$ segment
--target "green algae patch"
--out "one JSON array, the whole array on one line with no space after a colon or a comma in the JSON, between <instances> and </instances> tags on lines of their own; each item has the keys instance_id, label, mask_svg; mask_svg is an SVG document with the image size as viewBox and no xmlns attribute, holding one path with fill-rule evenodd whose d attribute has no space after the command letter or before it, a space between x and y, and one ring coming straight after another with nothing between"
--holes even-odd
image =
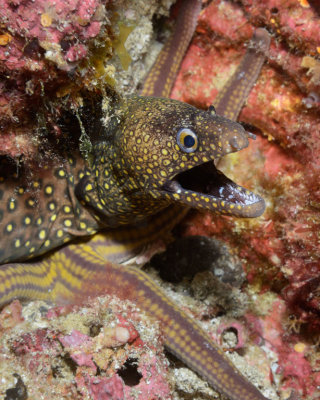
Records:
<instances>
[{"instance_id":1,"label":"green algae patch","mask_svg":"<svg viewBox=\"0 0 320 400\"><path fill-rule=\"evenodd\" d=\"M132 59L125 47L125 43L127 39L130 34L134 29L134 26L128 26L121 22L118 23L119 29L119 34L117 38L114 42L114 49L119 58L121 65L124 70L127 70L132 60Z\"/></svg>"}]
</instances>

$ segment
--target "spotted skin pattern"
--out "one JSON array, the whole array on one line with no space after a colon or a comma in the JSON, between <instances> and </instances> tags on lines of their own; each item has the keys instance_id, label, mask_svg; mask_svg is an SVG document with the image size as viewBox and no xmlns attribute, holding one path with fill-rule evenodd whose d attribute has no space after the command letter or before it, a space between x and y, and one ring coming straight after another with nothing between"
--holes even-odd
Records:
<instances>
[{"instance_id":1,"label":"spotted skin pattern","mask_svg":"<svg viewBox=\"0 0 320 400\"><path fill-rule=\"evenodd\" d=\"M178 172L189 171L227 153L239 150L248 144L247 135L241 126L216 114L212 109L208 112L199 111L190 106L168 99L152 99L148 97L132 97L118 104L122 116L117 124L107 128L99 127L99 139L95 138L93 164L89 167L81 157L63 158L60 164L34 170L31 178L12 175L8 178L7 164L1 164L0 185L1 207L0 211L2 262L25 259L41 254L76 237L90 234L103 227L111 227L106 232L97 234L88 240L62 247L37 261L26 263L7 263L0 267L0 303L4 304L16 297L31 299L37 298L54 301L79 301L89 295L107 293L130 300L162 322L166 347L180 358L222 393L232 400L264 400L264 396L238 372L202 329L172 301L163 292L144 272L136 268L119 264L133 255L143 246L173 227L190 206L238 216L255 216L262 213L264 206L262 199L239 187L235 189L243 201L238 204L189 189L182 190L172 183ZM179 143L178 138L186 136L180 129L191 129L196 135L195 151L188 153L181 148L191 142ZM223 97L218 101L223 114L227 113L229 101ZM232 91L244 94L236 80L231 83ZM186 0L189 9L198 9L199 1ZM244 78L253 71L242 70ZM255 57L252 53L251 63L255 62ZM261 57L257 54L256 59L261 63ZM166 57L165 63L170 62L170 57Z\"/></svg>"},{"instance_id":2,"label":"spotted skin pattern","mask_svg":"<svg viewBox=\"0 0 320 400\"><path fill-rule=\"evenodd\" d=\"M223 198L218 198L188 190L170 192L164 190L166 183L172 180L177 174L245 147L248 145L247 135L241 125L206 111L201 111L187 104L170 99L134 96L125 100L120 106L123 112L122 120L112 136L112 142L106 141L97 144L94 149L96 156L92 169L93 173L85 178L76 191L77 195L90 207L103 215L105 226L115 226L140 221L175 202L192 207L214 211L220 213L245 217L254 216L264 208L263 200L238 186L238 191L248 195L248 201L244 204L236 204ZM180 149L177 139L177 134L181 128L193 130L199 143L195 152L186 153Z\"/></svg>"},{"instance_id":3,"label":"spotted skin pattern","mask_svg":"<svg viewBox=\"0 0 320 400\"><path fill-rule=\"evenodd\" d=\"M3 253L0 259L2 263L38 256L77 237L92 234L103 228L115 228L122 225L135 224L175 203L228 215L251 217L261 214L264 208L264 200L238 185L236 189L238 194L242 193L246 201L241 203L191 190L166 190L166 185L170 185L177 174L221 157L229 153L248 146L247 134L241 125L211 113L171 99L134 96L121 101L117 106L121 109L121 117L115 126L109 130L102 128L99 136L93 146L94 160L92 166L86 165L83 159L66 157L62 165L39 172L39 178L31 180L26 188L22 183L24 177L14 178L3 180L3 204L7 205L6 214L3 210L1 249ZM184 152L179 145L177 134L181 129L193 131L198 144L194 152ZM4 174L6 166L4 161L2 168Z\"/></svg>"},{"instance_id":4,"label":"spotted skin pattern","mask_svg":"<svg viewBox=\"0 0 320 400\"><path fill-rule=\"evenodd\" d=\"M48 165L39 172L35 167L32 174L38 178L30 178L22 171L11 173L9 161L3 158L0 162L0 195L1 199L0 218L1 245L0 250L0 263L29 258L42 254L78 236L90 235L96 232L98 225L93 219L90 213L83 207L75 195L75 182L86 174L86 170L84 160L80 158L69 157L51 168Z\"/></svg>"}]
</instances>

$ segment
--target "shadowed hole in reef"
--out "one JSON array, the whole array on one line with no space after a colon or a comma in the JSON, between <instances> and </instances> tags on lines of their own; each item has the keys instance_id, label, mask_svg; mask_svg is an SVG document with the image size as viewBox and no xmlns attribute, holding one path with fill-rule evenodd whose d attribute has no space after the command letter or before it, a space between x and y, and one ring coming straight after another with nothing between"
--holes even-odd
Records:
<instances>
[{"instance_id":1,"label":"shadowed hole in reef","mask_svg":"<svg viewBox=\"0 0 320 400\"><path fill-rule=\"evenodd\" d=\"M89 334L90 337L93 337L98 336L101 331L101 330L103 326L102 324L98 323L92 323L92 325L90 325Z\"/></svg>"},{"instance_id":2,"label":"shadowed hole in reef","mask_svg":"<svg viewBox=\"0 0 320 400\"><path fill-rule=\"evenodd\" d=\"M52 374L54 378L61 378L65 376L66 370L70 373L75 376L77 371L77 366L76 362L72 359L68 353L58 358L60 359L59 360L58 364L51 367L52 371Z\"/></svg>"},{"instance_id":3,"label":"shadowed hole in reef","mask_svg":"<svg viewBox=\"0 0 320 400\"><path fill-rule=\"evenodd\" d=\"M69 367L72 374L75 375L76 375L77 367L77 365L75 361L71 358L69 354L67 354L63 356L63 359L66 365L67 366Z\"/></svg>"},{"instance_id":4,"label":"shadowed hole in reef","mask_svg":"<svg viewBox=\"0 0 320 400\"><path fill-rule=\"evenodd\" d=\"M129 358L124 364L122 368L117 371L118 374L123 380L126 385L131 387L139 384L142 377L142 375L138 370L138 360L135 358Z\"/></svg>"},{"instance_id":5,"label":"shadowed hole in reef","mask_svg":"<svg viewBox=\"0 0 320 400\"><path fill-rule=\"evenodd\" d=\"M57 362L52 365L51 368L53 378L57 379L62 378L64 378L66 374L71 373L74 377L76 374L77 370L77 366L76 362L72 359L68 353L64 355L57 358Z\"/></svg>"},{"instance_id":6,"label":"shadowed hole in reef","mask_svg":"<svg viewBox=\"0 0 320 400\"><path fill-rule=\"evenodd\" d=\"M10 388L6 390L6 394L4 398L4 400L27 400L28 398L27 389L23 382L21 378L18 374L14 374L12 375L17 379L15 387Z\"/></svg>"}]
</instances>

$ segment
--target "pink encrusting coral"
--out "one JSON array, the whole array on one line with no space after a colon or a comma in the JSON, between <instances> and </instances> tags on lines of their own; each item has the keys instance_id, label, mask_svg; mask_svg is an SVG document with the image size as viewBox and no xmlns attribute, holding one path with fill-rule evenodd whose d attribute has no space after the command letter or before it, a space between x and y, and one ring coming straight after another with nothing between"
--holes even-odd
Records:
<instances>
[{"instance_id":1,"label":"pink encrusting coral","mask_svg":"<svg viewBox=\"0 0 320 400\"><path fill-rule=\"evenodd\" d=\"M33 60L32 55L36 55L36 51L42 49L48 52L44 58L50 59L61 68L71 69L67 64L66 49L78 48L80 43L86 44L87 40L98 35L102 26L102 20L104 15L102 2L98 0L92 0L84 2L77 0L65 2L61 1L49 2L45 0L27 1L17 1L13 2L6 0L0 4L0 12L6 28L7 34L11 36L7 44L1 47L1 58L4 66L10 70L20 71L22 66L31 69ZM29 46L30 53L26 52L25 46ZM87 49L82 57L87 53ZM52 51L52 56L48 53Z\"/></svg>"},{"instance_id":2,"label":"pink encrusting coral","mask_svg":"<svg viewBox=\"0 0 320 400\"><path fill-rule=\"evenodd\" d=\"M39 398L43 395L48 399L122 400L167 399L171 398L171 390L168 384L167 362L161 353L162 339L159 328L145 317L136 312L134 305L107 297L100 297L81 306L60 307L48 310L45 303L33 303L24 308L17 301L3 309L0 315L1 326L0 331L0 395L2 399L12 390L18 390L18 384L24 388L30 398ZM137 325L141 333L136 330ZM15 383L18 375L19 380Z\"/></svg>"},{"instance_id":3,"label":"pink encrusting coral","mask_svg":"<svg viewBox=\"0 0 320 400\"><path fill-rule=\"evenodd\" d=\"M218 165L238 183L260 193L266 200L267 208L263 216L255 220L238 220L226 217L207 215L195 215L187 227L185 234L198 234L213 235L227 242L241 258L249 281L258 292L267 294L270 290L281 295L283 311L280 315L269 310L270 325L264 324L262 336L267 341L270 329L273 325L280 343L269 342L277 355L283 382L283 394L293 389L308 400L319 397L319 354L317 340L320 330L319 316L320 312L320 244L319 240L320 218L320 119L319 114L320 72L320 17L310 1L271 1L264 2L243 0L237 3L225 1L213 2L205 9L200 17L197 33L185 59L173 92L173 97L205 108L212 104L217 93L237 66L245 49L244 44L256 26L265 26L273 36L267 64L263 68L260 78L252 91L239 119L258 128L257 141L251 141L249 148L232 156L228 162L223 161ZM290 327L292 320L296 321L294 334ZM296 343L304 343L305 347L296 347Z\"/></svg>"},{"instance_id":4,"label":"pink encrusting coral","mask_svg":"<svg viewBox=\"0 0 320 400\"><path fill-rule=\"evenodd\" d=\"M70 79L68 72L77 77L76 69L83 60L89 57L89 50L93 45L93 40L98 37L105 25L105 6L109 1L94 0L86 1L79 0L50 2L45 0L25 1L13 1L5 0L0 3L1 26L0 31L0 73L2 77L0 81L0 123L1 128L0 145L0 154L15 157L22 155L30 156L37 151L36 136L42 111L43 124L55 133L56 125L53 121L58 117L62 104L48 107L48 102L54 102L60 97L69 93L72 86L79 87L84 84L83 78L91 73L90 69L82 70L81 74L82 80Z\"/></svg>"}]
</instances>

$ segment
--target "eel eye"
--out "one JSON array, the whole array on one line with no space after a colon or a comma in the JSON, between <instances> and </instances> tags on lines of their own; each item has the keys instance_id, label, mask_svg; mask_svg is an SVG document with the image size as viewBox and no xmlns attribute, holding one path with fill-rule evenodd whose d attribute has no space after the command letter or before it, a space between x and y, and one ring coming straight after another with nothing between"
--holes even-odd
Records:
<instances>
[{"instance_id":1,"label":"eel eye","mask_svg":"<svg viewBox=\"0 0 320 400\"><path fill-rule=\"evenodd\" d=\"M212 105L210 105L208 109L208 112L213 115L216 115L216 111L214 106Z\"/></svg>"},{"instance_id":2,"label":"eel eye","mask_svg":"<svg viewBox=\"0 0 320 400\"><path fill-rule=\"evenodd\" d=\"M196 134L191 130L187 128L183 128L178 131L177 136L177 143L183 152L190 153L196 151L196 150L198 146L198 138Z\"/></svg>"}]
</instances>

